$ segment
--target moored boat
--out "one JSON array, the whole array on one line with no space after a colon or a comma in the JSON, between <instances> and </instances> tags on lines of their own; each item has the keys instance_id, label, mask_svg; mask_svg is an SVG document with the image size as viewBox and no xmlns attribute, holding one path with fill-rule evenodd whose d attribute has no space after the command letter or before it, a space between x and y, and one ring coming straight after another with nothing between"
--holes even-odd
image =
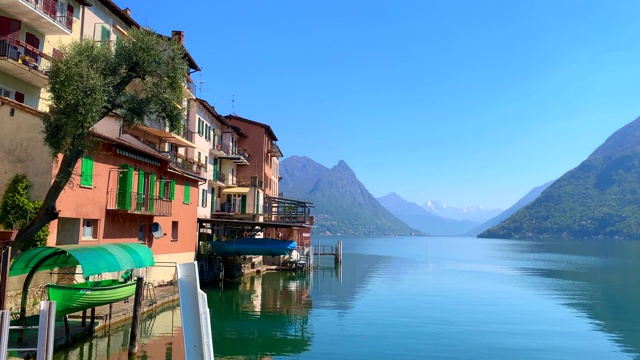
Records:
<instances>
[{"instance_id":1,"label":"moored boat","mask_svg":"<svg viewBox=\"0 0 640 360\"><path fill-rule=\"evenodd\" d=\"M134 296L136 284L134 281L126 283L123 283L116 279L110 280L91 281L82 283L65 285L49 284L48 289L49 301L56 301L56 315L59 316L70 314L90 308L108 304L126 299Z\"/></svg>"}]
</instances>

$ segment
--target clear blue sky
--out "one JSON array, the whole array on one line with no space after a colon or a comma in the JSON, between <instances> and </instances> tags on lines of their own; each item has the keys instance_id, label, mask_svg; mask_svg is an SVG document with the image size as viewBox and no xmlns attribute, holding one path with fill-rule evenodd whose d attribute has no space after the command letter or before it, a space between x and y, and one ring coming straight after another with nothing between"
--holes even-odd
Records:
<instances>
[{"instance_id":1,"label":"clear blue sky","mask_svg":"<svg viewBox=\"0 0 640 360\"><path fill-rule=\"evenodd\" d=\"M393 191L419 204L431 199L455 206L479 205L506 209L533 188L558 177L579 164L612 133L640 115L640 1L537 0L467 1L445 0L431 1L321 0L131 1L115 0L122 7L130 7L136 21L168 35L172 29L185 30L186 46L203 70L192 78L204 81L199 97L207 99L222 114L230 113L233 96L236 114L272 125L285 155L306 155L329 168L344 159L372 194L379 197Z\"/></svg>"}]
</instances>

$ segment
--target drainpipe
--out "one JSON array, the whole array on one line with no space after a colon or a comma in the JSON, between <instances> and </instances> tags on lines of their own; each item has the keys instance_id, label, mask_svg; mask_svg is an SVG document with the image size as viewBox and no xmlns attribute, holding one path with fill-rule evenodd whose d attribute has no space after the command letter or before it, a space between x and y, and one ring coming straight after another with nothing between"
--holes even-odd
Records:
<instances>
[{"instance_id":1,"label":"drainpipe","mask_svg":"<svg viewBox=\"0 0 640 360\"><path fill-rule=\"evenodd\" d=\"M84 36L84 30L85 12L86 6L82 5L81 8L81 22L80 27L81 25L80 32L80 38L82 39Z\"/></svg>"}]
</instances>

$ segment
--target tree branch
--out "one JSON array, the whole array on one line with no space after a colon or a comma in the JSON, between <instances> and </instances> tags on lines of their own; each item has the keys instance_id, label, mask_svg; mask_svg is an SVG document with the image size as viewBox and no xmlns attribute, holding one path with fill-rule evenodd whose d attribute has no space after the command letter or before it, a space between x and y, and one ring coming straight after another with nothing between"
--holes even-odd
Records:
<instances>
[{"instance_id":1,"label":"tree branch","mask_svg":"<svg viewBox=\"0 0 640 360\"><path fill-rule=\"evenodd\" d=\"M59 214L56 208L56 202L64 188L71 178L73 171L77 162L84 154L84 150L77 148L62 156L58 168L59 170L55 177L54 181L50 187L40 208L33 219L24 227L20 229L12 246L12 253L14 258L18 254L30 238L34 237L42 228L52 221L58 218Z\"/></svg>"}]
</instances>

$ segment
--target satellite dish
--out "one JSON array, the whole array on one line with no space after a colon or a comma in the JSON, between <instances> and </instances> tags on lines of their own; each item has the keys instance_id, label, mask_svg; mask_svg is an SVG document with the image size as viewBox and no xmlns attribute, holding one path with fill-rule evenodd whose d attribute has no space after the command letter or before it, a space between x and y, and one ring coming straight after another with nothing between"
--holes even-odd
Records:
<instances>
[{"instance_id":1,"label":"satellite dish","mask_svg":"<svg viewBox=\"0 0 640 360\"><path fill-rule=\"evenodd\" d=\"M154 237L158 239L162 237L163 235L162 228L160 224L156 222L154 222L153 224L152 222L151 230Z\"/></svg>"}]
</instances>

